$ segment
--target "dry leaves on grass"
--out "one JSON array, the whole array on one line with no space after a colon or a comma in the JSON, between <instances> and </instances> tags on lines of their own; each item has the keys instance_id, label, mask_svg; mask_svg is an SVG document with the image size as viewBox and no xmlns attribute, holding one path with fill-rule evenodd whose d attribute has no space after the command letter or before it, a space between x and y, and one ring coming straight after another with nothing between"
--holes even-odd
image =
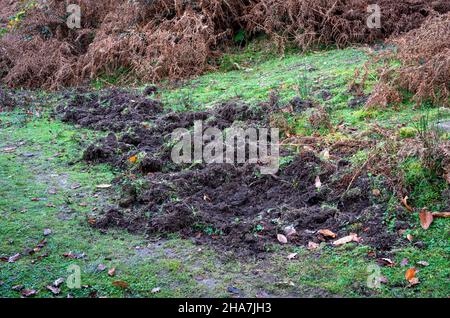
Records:
<instances>
[{"instance_id":1,"label":"dry leaves on grass","mask_svg":"<svg viewBox=\"0 0 450 318\"><path fill-rule=\"evenodd\" d=\"M287 244L288 241L287 240L286 236L282 235L283 234L278 234L277 236L277 240L282 244Z\"/></svg>"}]
</instances>

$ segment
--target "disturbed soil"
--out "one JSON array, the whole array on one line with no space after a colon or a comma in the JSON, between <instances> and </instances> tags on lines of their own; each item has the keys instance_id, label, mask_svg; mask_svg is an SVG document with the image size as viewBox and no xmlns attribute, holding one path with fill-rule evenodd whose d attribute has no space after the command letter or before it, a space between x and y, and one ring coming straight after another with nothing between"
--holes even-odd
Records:
<instances>
[{"instance_id":1,"label":"disturbed soil","mask_svg":"<svg viewBox=\"0 0 450 318\"><path fill-rule=\"evenodd\" d=\"M177 128L191 128L196 120L204 120L204 128L215 127L223 129L239 123L251 126L267 125L270 115L279 111L280 105L271 101L254 107L235 101L221 104L204 111L168 112L159 100L151 98L154 90L148 89L141 93L112 89L96 92L80 90L67 93L54 115L65 121L89 128L109 132L105 137L88 146L83 155L83 159L89 162L104 162L109 163L125 171L115 182L123 188L115 206L105 209L93 226L103 229L117 227L153 234L179 233L200 243L210 242L219 247L236 250L241 254L265 254L277 240L277 234L287 235L289 244L305 245L309 242L319 243L330 239L317 232L322 229L331 230L340 237L356 232L363 242L380 250L390 249L397 237L388 231L383 221L385 205L382 199L373 196L371 180L364 171L356 176L348 159L349 151L338 151L350 146L343 144L332 147L333 160L322 160L317 153L309 149L294 153L285 148L281 151L283 155L290 154L292 160L281 167L277 175L261 175L257 164L209 164L175 165L170 158L170 134ZM295 98L290 103L297 113L315 104ZM140 157L136 162L129 162L132 156ZM316 183L317 177L322 182L319 188Z\"/></svg>"}]
</instances>

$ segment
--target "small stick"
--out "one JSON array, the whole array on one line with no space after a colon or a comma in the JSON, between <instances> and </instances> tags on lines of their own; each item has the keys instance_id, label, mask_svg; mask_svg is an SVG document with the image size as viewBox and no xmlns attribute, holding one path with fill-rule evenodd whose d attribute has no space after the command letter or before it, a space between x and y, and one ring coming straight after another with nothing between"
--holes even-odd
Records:
<instances>
[{"instance_id":1,"label":"small stick","mask_svg":"<svg viewBox=\"0 0 450 318\"><path fill-rule=\"evenodd\" d=\"M450 212L434 212L432 213L433 217L442 218L446 218L450 217Z\"/></svg>"}]
</instances>

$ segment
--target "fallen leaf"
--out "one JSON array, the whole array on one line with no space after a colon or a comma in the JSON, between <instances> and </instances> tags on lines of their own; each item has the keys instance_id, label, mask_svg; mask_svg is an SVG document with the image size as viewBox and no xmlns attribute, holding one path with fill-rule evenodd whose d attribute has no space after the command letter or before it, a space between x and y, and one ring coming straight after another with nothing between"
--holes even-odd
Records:
<instances>
[{"instance_id":1,"label":"fallen leaf","mask_svg":"<svg viewBox=\"0 0 450 318\"><path fill-rule=\"evenodd\" d=\"M357 235L357 234L352 233L354 234L351 234L335 241L332 244L336 246L338 246L346 244L352 242L359 242L359 239Z\"/></svg>"},{"instance_id":2,"label":"fallen leaf","mask_svg":"<svg viewBox=\"0 0 450 318\"><path fill-rule=\"evenodd\" d=\"M426 230L429 228L433 221L433 214L426 210L428 209L424 208L423 208L419 214L419 218L421 223L422 228Z\"/></svg>"},{"instance_id":3,"label":"fallen leaf","mask_svg":"<svg viewBox=\"0 0 450 318\"><path fill-rule=\"evenodd\" d=\"M420 282L418 278L415 277L410 280L409 281L410 284L406 287L409 287L407 288L412 287L419 284Z\"/></svg>"},{"instance_id":4,"label":"fallen leaf","mask_svg":"<svg viewBox=\"0 0 450 318\"><path fill-rule=\"evenodd\" d=\"M51 294L57 295L61 292L60 288L50 285L46 286L47 289L51 292L53 293Z\"/></svg>"},{"instance_id":5,"label":"fallen leaf","mask_svg":"<svg viewBox=\"0 0 450 318\"><path fill-rule=\"evenodd\" d=\"M112 284L113 286L118 287L125 289L128 288L129 285L127 285L129 284L123 281L114 281Z\"/></svg>"},{"instance_id":6,"label":"fallen leaf","mask_svg":"<svg viewBox=\"0 0 450 318\"><path fill-rule=\"evenodd\" d=\"M52 230L47 228L48 229L44 229L43 234L45 236L47 236L51 234L52 232Z\"/></svg>"},{"instance_id":7,"label":"fallen leaf","mask_svg":"<svg viewBox=\"0 0 450 318\"><path fill-rule=\"evenodd\" d=\"M414 277L415 279L416 269L414 268L410 268L406 271L405 275L405 279L408 281L411 281Z\"/></svg>"},{"instance_id":8,"label":"fallen leaf","mask_svg":"<svg viewBox=\"0 0 450 318\"><path fill-rule=\"evenodd\" d=\"M407 234L406 238L407 238L408 241L412 242L413 240L413 236L411 234Z\"/></svg>"},{"instance_id":9,"label":"fallen leaf","mask_svg":"<svg viewBox=\"0 0 450 318\"><path fill-rule=\"evenodd\" d=\"M429 266L429 263L425 261L418 261L417 264L425 267Z\"/></svg>"},{"instance_id":10,"label":"fallen leaf","mask_svg":"<svg viewBox=\"0 0 450 318\"><path fill-rule=\"evenodd\" d=\"M384 276L382 276L379 278L379 282L383 284L387 284L388 283L388 279Z\"/></svg>"},{"instance_id":11,"label":"fallen leaf","mask_svg":"<svg viewBox=\"0 0 450 318\"><path fill-rule=\"evenodd\" d=\"M395 265L395 264L391 259L387 258L379 258L377 261L380 265L387 266L391 267Z\"/></svg>"},{"instance_id":12,"label":"fallen leaf","mask_svg":"<svg viewBox=\"0 0 450 318\"><path fill-rule=\"evenodd\" d=\"M96 223L96 219L94 218L88 218L87 222L92 225L95 225Z\"/></svg>"},{"instance_id":13,"label":"fallen leaf","mask_svg":"<svg viewBox=\"0 0 450 318\"><path fill-rule=\"evenodd\" d=\"M5 148L4 149L3 147L2 152L6 153L10 153L14 152L17 148L18 147L7 147Z\"/></svg>"},{"instance_id":14,"label":"fallen leaf","mask_svg":"<svg viewBox=\"0 0 450 318\"><path fill-rule=\"evenodd\" d=\"M320 245L314 242L310 241L308 243L307 249L310 250L314 250L318 248L319 246Z\"/></svg>"},{"instance_id":15,"label":"fallen leaf","mask_svg":"<svg viewBox=\"0 0 450 318\"><path fill-rule=\"evenodd\" d=\"M138 159L139 158L135 155L132 156L127 160L131 163L136 163Z\"/></svg>"},{"instance_id":16,"label":"fallen leaf","mask_svg":"<svg viewBox=\"0 0 450 318\"><path fill-rule=\"evenodd\" d=\"M83 207L85 207L89 204L85 202L82 202L78 204L80 205L78 206Z\"/></svg>"},{"instance_id":17,"label":"fallen leaf","mask_svg":"<svg viewBox=\"0 0 450 318\"><path fill-rule=\"evenodd\" d=\"M408 211L413 212L413 208L408 204L407 199L408 201L408 196L405 196L401 201L402 203Z\"/></svg>"},{"instance_id":18,"label":"fallen leaf","mask_svg":"<svg viewBox=\"0 0 450 318\"><path fill-rule=\"evenodd\" d=\"M278 234L277 237L278 241L282 244L286 244L288 242L286 236L282 235L283 234Z\"/></svg>"},{"instance_id":19,"label":"fallen leaf","mask_svg":"<svg viewBox=\"0 0 450 318\"><path fill-rule=\"evenodd\" d=\"M287 257L288 260L291 260L297 257L298 253L290 253Z\"/></svg>"},{"instance_id":20,"label":"fallen leaf","mask_svg":"<svg viewBox=\"0 0 450 318\"><path fill-rule=\"evenodd\" d=\"M116 270L116 268L114 267L108 270L108 275L111 277L115 276Z\"/></svg>"},{"instance_id":21,"label":"fallen leaf","mask_svg":"<svg viewBox=\"0 0 450 318\"><path fill-rule=\"evenodd\" d=\"M104 264L100 264L97 266L97 270L101 272L102 271L103 271L107 268Z\"/></svg>"},{"instance_id":22,"label":"fallen leaf","mask_svg":"<svg viewBox=\"0 0 450 318\"><path fill-rule=\"evenodd\" d=\"M29 297L33 296L37 294L37 291L33 289L24 289L21 291L21 295L24 297Z\"/></svg>"},{"instance_id":23,"label":"fallen leaf","mask_svg":"<svg viewBox=\"0 0 450 318\"><path fill-rule=\"evenodd\" d=\"M232 286L229 286L227 289L228 292L234 294L239 294L240 292L241 291L237 288Z\"/></svg>"},{"instance_id":24,"label":"fallen leaf","mask_svg":"<svg viewBox=\"0 0 450 318\"><path fill-rule=\"evenodd\" d=\"M377 197L381 195L381 191L378 189L373 189L372 192L373 195Z\"/></svg>"},{"instance_id":25,"label":"fallen leaf","mask_svg":"<svg viewBox=\"0 0 450 318\"><path fill-rule=\"evenodd\" d=\"M13 263L20 259L21 255L20 253L17 253L12 256L8 258L8 263Z\"/></svg>"},{"instance_id":26,"label":"fallen leaf","mask_svg":"<svg viewBox=\"0 0 450 318\"><path fill-rule=\"evenodd\" d=\"M336 234L330 230L326 229L321 229L323 230L319 230L318 233L326 237L335 238L336 238Z\"/></svg>"},{"instance_id":27,"label":"fallen leaf","mask_svg":"<svg viewBox=\"0 0 450 318\"><path fill-rule=\"evenodd\" d=\"M315 186L318 190L319 189L322 187L322 184L319 176L317 176L315 180Z\"/></svg>"},{"instance_id":28,"label":"fallen leaf","mask_svg":"<svg viewBox=\"0 0 450 318\"><path fill-rule=\"evenodd\" d=\"M73 183L75 184L72 184L71 189L73 189L73 190L77 189L81 187L81 184L77 183Z\"/></svg>"},{"instance_id":29,"label":"fallen leaf","mask_svg":"<svg viewBox=\"0 0 450 318\"><path fill-rule=\"evenodd\" d=\"M329 160L330 158L330 154L328 149L325 149L322 153L322 155L325 160Z\"/></svg>"},{"instance_id":30,"label":"fallen leaf","mask_svg":"<svg viewBox=\"0 0 450 318\"><path fill-rule=\"evenodd\" d=\"M157 288L153 288L151 291L151 293L156 294L154 293L159 293L161 289L160 287L155 287Z\"/></svg>"},{"instance_id":31,"label":"fallen leaf","mask_svg":"<svg viewBox=\"0 0 450 318\"><path fill-rule=\"evenodd\" d=\"M110 184L100 184L95 187L99 189L105 189L110 188L113 186Z\"/></svg>"},{"instance_id":32,"label":"fallen leaf","mask_svg":"<svg viewBox=\"0 0 450 318\"><path fill-rule=\"evenodd\" d=\"M47 202L46 207L55 208L56 206L52 203L48 203Z\"/></svg>"}]
</instances>

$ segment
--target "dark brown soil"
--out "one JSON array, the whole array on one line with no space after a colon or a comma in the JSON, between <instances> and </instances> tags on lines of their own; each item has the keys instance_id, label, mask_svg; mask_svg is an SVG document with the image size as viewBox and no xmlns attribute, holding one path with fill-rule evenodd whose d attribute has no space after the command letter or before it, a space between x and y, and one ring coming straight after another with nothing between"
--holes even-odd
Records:
<instances>
[{"instance_id":1,"label":"dark brown soil","mask_svg":"<svg viewBox=\"0 0 450 318\"><path fill-rule=\"evenodd\" d=\"M131 170L141 176L138 183L125 175L118 178L117 183L122 186L121 196L117 201L117 206L106 210L94 225L99 228L120 227L151 234L179 233L198 242L211 242L224 249L234 249L241 254L265 254L277 240L277 234L286 234L287 229L293 227L297 233L288 236L289 244L304 245L311 241L315 242L328 241L326 237L318 234L318 230L329 229L341 237L356 232L364 244L368 244L379 250L391 249L396 240L396 235L389 233L383 221L385 206L382 201L372 196L372 187L370 179L363 171L350 185L353 175L350 163L343 158L323 162L312 150L292 155L293 160L279 171L277 175L260 175L257 165L197 164L189 167L175 165L170 159L169 135L175 128L191 128L195 120L204 120L207 127L215 126L221 129L229 127L238 120L249 125L267 124L268 116L272 109L259 109L237 102L223 103L208 111L166 112L161 102L147 97L148 93L140 94L113 89L94 93L78 91L66 104L57 108L57 115L65 121L98 130L110 131L109 135L88 147L82 156L85 160L93 162L109 162L123 169ZM289 103L299 110L315 106L297 98ZM127 158L138 153L146 153L136 164L130 165ZM323 185L318 189L315 184L317 176Z\"/></svg>"}]
</instances>

